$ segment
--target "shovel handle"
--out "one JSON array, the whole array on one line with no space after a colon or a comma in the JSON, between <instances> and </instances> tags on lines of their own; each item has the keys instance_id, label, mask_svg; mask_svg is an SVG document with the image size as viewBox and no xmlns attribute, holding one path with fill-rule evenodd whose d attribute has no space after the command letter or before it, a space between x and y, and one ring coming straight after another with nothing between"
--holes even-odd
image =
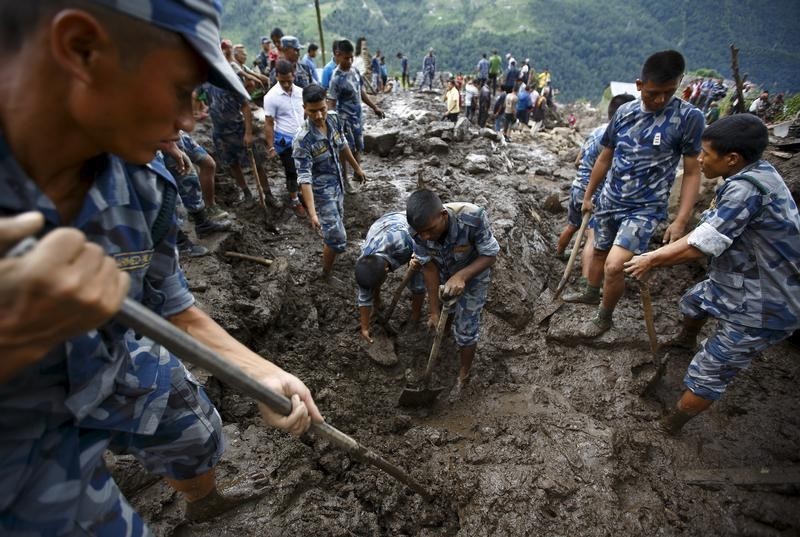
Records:
<instances>
[{"instance_id":1,"label":"shovel handle","mask_svg":"<svg viewBox=\"0 0 800 537\"><path fill-rule=\"evenodd\" d=\"M583 214L581 224L578 230L574 245L569 258L563 275L554 295L553 300L556 300L564 289L568 280L576 259L586 228L591 217L590 211Z\"/></svg>"},{"instance_id":2,"label":"shovel handle","mask_svg":"<svg viewBox=\"0 0 800 537\"><path fill-rule=\"evenodd\" d=\"M258 169L257 163L252 147L248 147L248 153L251 161L251 165L256 182L256 187L258 192L259 198L259 202L262 208L266 211L266 200L265 195L261 181L260 173Z\"/></svg>"},{"instance_id":3,"label":"shovel handle","mask_svg":"<svg viewBox=\"0 0 800 537\"><path fill-rule=\"evenodd\" d=\"M406 271L403 278L394 294L392 301L389 306L383 319L381 324L387 325L397 305L405 287L418 269L409 266Z\"/></svg>"},{"instance_id":4,"label":"shovel handle","mask_svg":"<svg viewBox=\"0 0 800 537\"><path fill-rule=\"evenodd\" d=\"M430 353L427 365L422 379L422 383L424 387L428 386L432 372L438 357L441 343L443 339L444 331L453 303L445 303L443 307L438 321L436 334Z\"/></svg>"},{"instance_id":5,"label":"shovel handle","mask_svg":"<svg viewBox=\"0 0 800 537\"><path fill-rule=\"evenodd\" d=\"M658 343L654 323L654 319L651 296L648 282L645 280L640 281L640 292L644 316L651 352L656 355L658 349Z\"/></svg>"}]
</instances>

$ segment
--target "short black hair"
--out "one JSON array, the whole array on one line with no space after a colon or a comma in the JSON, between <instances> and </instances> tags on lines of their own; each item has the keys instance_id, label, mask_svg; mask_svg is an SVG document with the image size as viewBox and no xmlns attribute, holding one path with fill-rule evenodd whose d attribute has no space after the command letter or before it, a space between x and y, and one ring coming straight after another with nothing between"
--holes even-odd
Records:
<instances>
[{"instance_id":1,"label":"short black hair","mask_svg":"<svg viewBox=\"0 0 800 537\"><path fill-rule=\"evenodd\" d=\"M275 68L276 74L278 75L295 74L295 67L289 60L281 59L277 61Z\"/></svg>"},{"instance_id":2,"label":"short black hair","mask_svg":"<svg viewBox=\"0 0 800 537\"><path fill-rule=\"evenodd\" d=\"M635 96L628 94L621 94L613 97L610 102L608 106L608 119L611 120L618 109L622 105L628 102L636 100Z\"/></svg>"},{"instance_id":3,"label":"short black hair","mask_svg":"<svg viewBox=\"0 0 800 537\"><path fill-rule=\"evenodd\" d=\"M311 84L303 89L303 103L306 104L314 103L326 100L326 92L325 88L317 84Z\"/></svg>"},{"instance_id":4,"label":"short black hair","mask_svg":"<svg viewBox=\"0 0 800 537\"><path fill-rule=\"evenodd\" d=\"M396 55L396 56L398 59L402 58L402 54L403 53L399 52Z\"/></svg>"},{"instance_id":5,"label":"short black hair","mask_svg":"<svg viewBox=\"0 0 800 537\"><path fill-rule=\"evenodd\" d=\"M355 265L355 275L357 284L361 287L369 289L374 289L380 286L386 278L386 260L380 256L374 255L368 255L358 259Z\"/></svg>"},{"instance_id":6,"label":"short black hair","mask_svg":"<svg viewBox=\"0 0 800 537\"><path fill-rule=\"evenodd\" d=\"M439 196L434 192L430 190L419 190L412 193L408 198L406 212L407 220L410 226L415 229L423 229L430 223L431 219L441 212L443 205Z\"/></svg>"},{"instance_id":7,"label":"short black hair","mask_svg":"<svg viewBox=\"0 0 800 537\"><path fill-rule=\"evenodd\" d=\"M334 54L339 50L339 46L340 42L339 40L334 40L332 46L332 50Z\"/></svg>"},{"instance_id":8,"label":"short black hair","mask_svg":"<svg viewBox=\"0 0 800 537\"><path fill-rule=\"evenodd\" d=\"M683 56L678 52L674 50L667 50L654 53L646 59L643 65L641 73L641 80L644 82L650 81L657 84L663 84L680 78L683 74L685 70L685 61Z\"/></svg>"},{"instance_id":9,"label":"short black hair","mask_svg":"<svg viewBox=\"0 0 800 537\"><path fill-rule=\"evenodd\" d=\"M346 39L339 41L339 45L338 52L344 53L346 54L350 54L354 52L354 48L352 42Z\"/></svg>"},{"instance_id":10,"label":"short black hair","mask_svg":"<svg viewBox=\"0 0 800 537\"><path fill-rule=\"evenodd\" d=\"M314 43L310 43L307 48L308 53L309 52L312 52L318 50L319 48L319 46L318 45Z\"/></svg>"},{"instance_id":11,"label":"short black hair","mask_svg":"<svg viewBox=\"0 0 800 537\"><path fill-rule=\"evenodd\" d=\"M285 35L284 34L281 28L277 27L274 27L270 34L270 38L279 37L277 38L281 38Z\"/></svg>"},{"instance_id":12,"label":"short black hair","mask_svg":"<svg viewBox=\"0 0 800 537\"><path fill-rule=\"evenodd\" d=\"M709 142L712 149L721 155L732 153L738 153L748 165L760 159L769 142L769 137L767 128L760 118L752 114L738 114L720 119L706 128L702 135L701 140Z\"/></svg>"}]
</instances>

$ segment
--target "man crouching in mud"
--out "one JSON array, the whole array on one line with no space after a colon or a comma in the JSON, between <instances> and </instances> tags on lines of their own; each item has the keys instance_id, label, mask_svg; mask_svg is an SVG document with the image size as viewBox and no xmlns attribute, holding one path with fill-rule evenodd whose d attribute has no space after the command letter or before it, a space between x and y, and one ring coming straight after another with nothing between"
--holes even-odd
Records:
<instances>
[{"instance_id":1,"label":"man crouching in mud","mask_svg":"<svg viewBox=\"0 0 800 537\"><path fill-rule=\"evenodd\" d=\"M265 423L299 435L321 417L304 383L241 345L196 306L176 257L175 181L154 157L159 146L193 127L191 90L205 80L247 95L219 50L219 3L211 0L76 0L4 1L0 4L0 122L0 252L27 236L40 234L38 245L25 255L0 261L0 535L151 535L141 518L128 504L102 461L105 449L134 455L148 471L162 476L187 499L187 519L203 521L264 492L253 488L245 498L219 493L213 471L224 450L221 418L196 380L169 351L110 319L126 296L143 303L269 387L292 399L293 413L285 418L262 408Z\"/></svg>"}]
</instances>

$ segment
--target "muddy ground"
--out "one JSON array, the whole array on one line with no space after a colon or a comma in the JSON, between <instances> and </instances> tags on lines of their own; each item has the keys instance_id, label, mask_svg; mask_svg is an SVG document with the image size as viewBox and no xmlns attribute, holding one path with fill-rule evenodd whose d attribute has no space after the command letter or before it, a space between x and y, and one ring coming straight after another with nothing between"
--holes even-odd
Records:
<instances>
[{"instance_id":1,"label":"muddy ground","mask_svg":"<svg viewBox=\"0 0 800 537\"><path fill-rule=\"evenodd\" d=\"M416 93L383 98L388 118L380 122L368 113L367 132L389 134L389 141L363 160L370 183L345 203L348 249L337 260L331 282L318 280L322 242L312 230L287 209L274 211L280 234L266 232L259 208L234 208L236 232L202 241L216 252L209 257L182 260L199 305L242 342L306 381L328 422L385 455L435 492L437 501L428 503L383 473L310 436L298 439L260 426L255 404L198 371L223 416L229 447L218 469L219 482L247 489L248 475L257 470L269 476L271 488L265 496L211 522L191 525L183 522L183 501L161 482L144 479L138 466L124 457L113 462L119 483L158 535L191 536L411 536L636 535L779 536L800 535L800 402L797 389L800 351L787 342L771 349L733 383L724 399L691 423L677 439L656 432L653 421L677 399L690 354L673 352L655 359L649 352L637 285L631 282L616 314L614 329L595 342L578 341L570 334L577 321L590 316L593 307L567 305L539 326L532 319L546 304L565 266L552 255L554 240L565 219L565 205L579 138L560 128L532 139L527 133L516 134L507 146L474 128L454 133L435 122L443 108L434 94ZM409 312L405 296L394 319L398 365L386 368L369 360L360 343L352 269L369 224L388 210L401 210L420 179L447 201L472 201L488 209L501 250L484 315L472 382L459 402L450 405L444 396L431 409L407 410L396 405L406 381L419 377L433 338L421 327L402 323ZM662 340L677 330L679 294L704 274L702 266L692 265L658 271L651 284L658 335ZM458 362L451 336L446 340L434 383L450 388ZM276 260L270 268L222 256L226 249ZM270 165L274 194L285 198L282 174L274 163ZM223 206L233 193L232 183L220 173L220 196ZM208 125L200 125L199 140L207 142ZM401 275L393 274L387 284L393 290ZM595 121L582 117L585 134ZM720 484L728 476L737 484Z\"/></svg>"}]
</instances>

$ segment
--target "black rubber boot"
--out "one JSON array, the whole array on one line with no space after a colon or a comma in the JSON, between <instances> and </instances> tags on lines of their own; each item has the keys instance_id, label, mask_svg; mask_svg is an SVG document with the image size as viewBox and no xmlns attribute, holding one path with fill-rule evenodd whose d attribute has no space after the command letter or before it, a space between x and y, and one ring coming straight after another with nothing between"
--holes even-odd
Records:
<instances>
[{"instance_id":1,"label":"black rubber boot","mask_svg":"<svg viewBox=\"0 0 800 537\"><path fill-rule=\"evenodd\" d=\"M573 292L567 293L562 297L564 302L575 303L580 303L596 305L600 303L600 288L591 286L582 276Z\"/></svg>"},{"instance_id":2,"label":"black rubber boot","mask_svg":"<svg viewBox=\"0 0 800 537\"><path fill-rule=\"evenodd\" d=\"M674 409L664 416L659 421L659 426L663 433L673 436L677 435L685 424L698 414L694 413L694 414L674 408Z\"/></svg>"},{"instance_id":3,"label":"black rubber boot","mask_svg":"<svg viewBox=\"0 0 800 537\"><path fill-rule=\"evenodd\" d=\"M198 237L204 237L217 232L229 231L231 227L231 223L229 220L215 221L209 219L204 208L199 211L195 212L189 214L190 219L195 223L195 231Z\"/></svg>"}]
</instances>

